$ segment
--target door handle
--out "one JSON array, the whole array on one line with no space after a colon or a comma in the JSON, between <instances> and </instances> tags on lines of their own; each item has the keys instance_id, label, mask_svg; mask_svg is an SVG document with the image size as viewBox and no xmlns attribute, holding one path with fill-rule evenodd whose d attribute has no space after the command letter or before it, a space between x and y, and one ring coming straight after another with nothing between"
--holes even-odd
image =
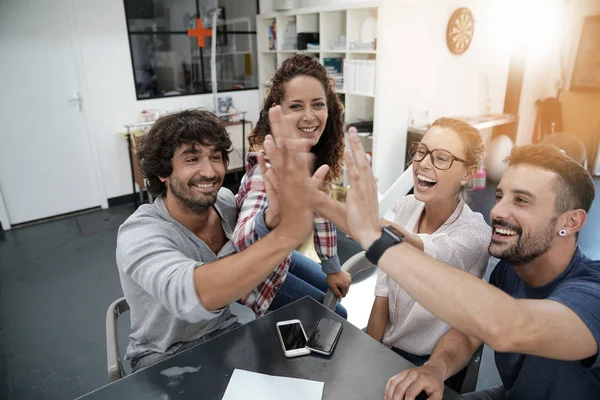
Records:
<instances>
[{"instance_id":1,"label":"door handle","mask_svg":"<svg viewBox=\"0 0 600 400\"><path fill-rule=\"evenodd\" d=\"M68 104L76 104L78 111L81 112L82 110L82 100L80 96L78 91L77 91L74 98L68 98L67 101Z\"/></svg>"}]
</instances>

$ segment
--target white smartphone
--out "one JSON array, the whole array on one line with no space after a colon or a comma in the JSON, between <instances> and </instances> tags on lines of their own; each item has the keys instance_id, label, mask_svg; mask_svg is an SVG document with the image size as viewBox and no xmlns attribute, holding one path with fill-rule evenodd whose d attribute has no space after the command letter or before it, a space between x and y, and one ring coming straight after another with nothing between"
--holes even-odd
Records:
<instances>
[{"instance_id":1,"label":"white smartphone","mask_svg":"<svg viewBox=\"0 0 600 400\"><path fill-rule=\"evenodd\" d=\"M285 357L295 357L309 354L310 350L306 348L307 338L306 334L300 320L296 319L290 320L277 322L276 327L277 332Z\"/></svg>"}]
</instances>

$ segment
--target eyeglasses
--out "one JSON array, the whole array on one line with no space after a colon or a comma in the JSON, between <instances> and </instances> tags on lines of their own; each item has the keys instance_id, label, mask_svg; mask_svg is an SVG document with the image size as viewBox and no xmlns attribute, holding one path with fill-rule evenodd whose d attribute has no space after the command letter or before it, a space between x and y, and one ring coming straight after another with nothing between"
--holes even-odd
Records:
<instances>
[{"instance_id":1,"label":"eyeglasses","mask_svg":"<svg viewBox=\"0 0 600 400\"><path fill-rule=\"evenodd\" d=\"M466 160L456 157L451 153L442 149L437 149L429 150L425 144L415 142L410 145L408 154L410 159L415 162L420 162L429 154L432 163L434 167L440 170L448 170L452 165L454 160L465 164Z\"/></svg>"}]
</instances>

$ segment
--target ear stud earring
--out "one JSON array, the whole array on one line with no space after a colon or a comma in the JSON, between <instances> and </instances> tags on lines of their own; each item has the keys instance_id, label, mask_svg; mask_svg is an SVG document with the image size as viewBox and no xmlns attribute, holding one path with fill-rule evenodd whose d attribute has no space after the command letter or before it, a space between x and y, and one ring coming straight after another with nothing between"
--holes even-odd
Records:
<instances>
[{"instance_id":1,"label":"ear stud earring","mask_svg":"<svg viewBox=\"0 0 600 400\"><path fill-rule=\"evenodd\" d=\"M563 237L566 236L567 232L567 231L563 229L559 231L559 235Z\"/></svg>"}]
</instances>

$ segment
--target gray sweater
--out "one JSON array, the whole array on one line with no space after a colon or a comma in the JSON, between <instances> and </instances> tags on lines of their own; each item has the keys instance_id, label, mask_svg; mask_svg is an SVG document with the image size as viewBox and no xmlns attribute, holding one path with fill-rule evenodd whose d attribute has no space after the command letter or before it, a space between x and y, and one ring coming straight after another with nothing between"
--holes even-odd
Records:
<instances>
[{"instance_id":1,"label":"gray sweater","mask_svg":"<svg viewBox=\"0 0 600 400\"><path fill-rule=\"evenodd\" d=\"M121 226L118 233L116 256L123 292L130 306L131 326L130 341L125 359L149 352L173 354L185 343L197 339L218 329L226 328L236 322L236 317L230 313L229 306L217 311L208 311L200 302L195 289L193 272L198 267L234 253L234 248L229 240L216 256L209 247L192 232L172 218L160 197L151 205L141 205ZM236 223L237 209L233 194L227 189L221 188L214 206L220 215L225 235L230 239Z\"/></svg>"}]
</instances>

